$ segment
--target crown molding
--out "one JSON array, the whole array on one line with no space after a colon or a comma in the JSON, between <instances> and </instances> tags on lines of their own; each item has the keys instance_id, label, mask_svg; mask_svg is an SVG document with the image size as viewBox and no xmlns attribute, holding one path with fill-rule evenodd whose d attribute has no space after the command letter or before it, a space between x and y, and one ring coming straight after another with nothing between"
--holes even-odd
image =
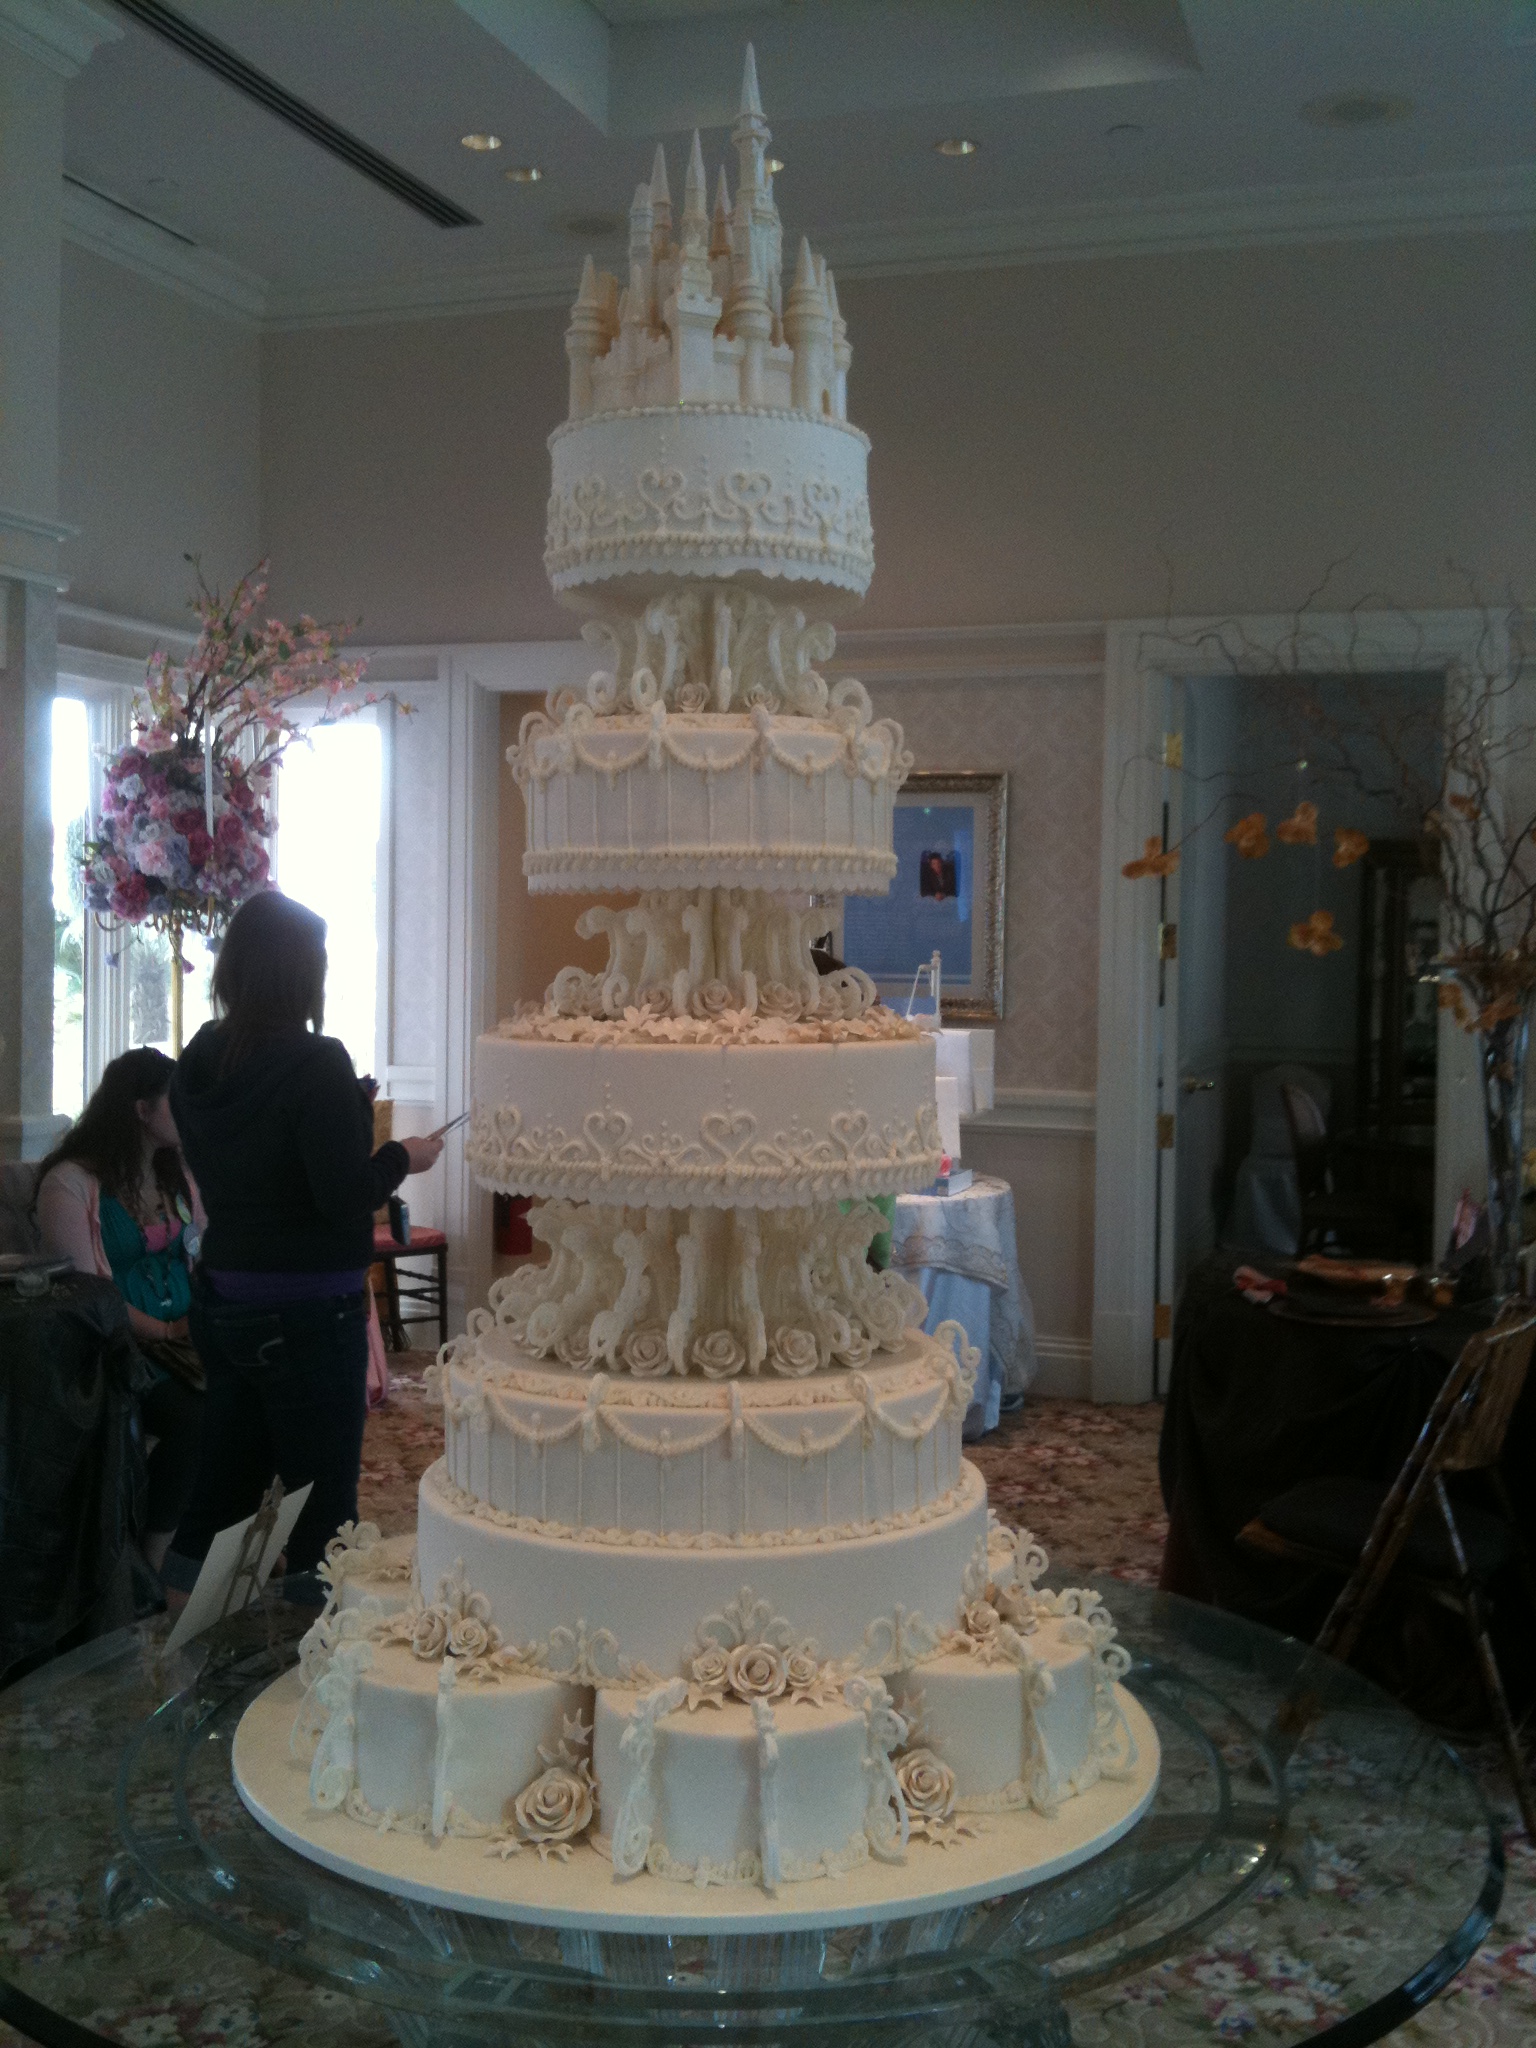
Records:
<instances>
[{"instance_id":1,"label":"crown molding","mask_svg":"<svg viewBox=\"0 0 1536 2048\"><path fill-rule=\"evenodd\" d=\"M121 40L125 25L113 14L84 0L0 0L0 39L64 79L74 78L100 44Z\"/></svg>"},{"instance_id":2,"label":"crown molding","mask_svg":"<svg viewBox=\"0 0 1536 2048\"><path fill-rule=\"evenodd\" d=\"M1512 230L1536 226L1536 164L1333 185L1290 185L962 216L955 219L879 223L826 233L823 249L841 279L1020 266L1035 263L1446 233ZM64 188L65 238L217 313L273 332L566 307L580 278L577 254L520 266L487 266L451 274L399 276L366 284L281 288L205 248L187 244L74 185ZM0 14L8 6L35 5L38 0L0 0Z\"/></svg>"},{"instance_id":3,"label":"crown molding","mask_svg":"<svg viewBox=\"0 0 1536 2048\"><path fill-rule=\"evenodd\" d=\"M260 324L267 307L268 289L264 279L212 251L184 241L74 183L63 185L62 232L67 242L120 265L194 304L245 324Z\"/></svg>"},{"instance_id":4,"label":"crown molding","mask_svg":"<svg viewBox=\"0 0 1536 2048\"><path fill-rule=\"evenodd\" d=\"M825 253L840 279L1110 257L1519 228L1536 225L1536 163L1355 182L1345 185L1297 184L1186 193L964 216L952 220L874 224L822 236Z\"/></svg>"},{"instance_id":5,"label":"crown molding","mask_svg":"<svg viewBox=\"0 0 1536 2048\"><path fill-rule=\"evenodd\" d=\"M27 513L17 509L0 506L0 533L10 532L28 537L61 542L78 536L82 529L75 525Z\"/></svg>"},{"instance_id":6,"label":"crown molding","mask_svg":"<svg viewBox=\"0 0 1536 2048\"><path fill-rule=\"evenodd\" d=\"M1519 229L1536 225L1536 164L1334 185L1286 185L961 216L951 220L897 221L824 232L821 245L840 280L1073 260L1443 233ZM580 266L574 256L522 266L495 266L435 277L413 276L354 286L268 290L263 325L276 331L568 306L575 294Z\"/></svg>"}]
</instances>

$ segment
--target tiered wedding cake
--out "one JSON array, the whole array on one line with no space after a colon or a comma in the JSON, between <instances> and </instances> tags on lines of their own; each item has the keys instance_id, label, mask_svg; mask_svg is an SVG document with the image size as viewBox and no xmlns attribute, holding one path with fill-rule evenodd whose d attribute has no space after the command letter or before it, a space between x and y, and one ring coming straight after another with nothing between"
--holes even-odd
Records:
<instances>
[{"instance_id":1,"label":"tiered wedding cake","mask_svg":"<svg viewBox=\"0 0 1536 2048\"><path fill-rule=\"evenodd\" d=\"M608 940L604 971L563 970L543 1001L479 1042L470 1162L485 1187L543 1199L532 1226L550 1256L499 1282L439 1363L447 1450L421 1481L416 1547L351 1530L332 1548L332 1602L304 1646L310 1804L339 1825L481 1843L481 1851L587 1857L605 1884L641 1874L765 1891L907 1856L912 1839L973 1850L993 1815L1035 1814L1136 1766L1112 1625L1092 1593L1040 1591L1044 1555L997 1524L960 1441L977 1362L957 1324L925 1336L920 1292L866 1258L881 1219L865 1198L925 1186L939 1168L932 1041L882 1007L856 968L820 974L811 950L831 896L889 886L892 806L911 759L858 683L823 679L833 631L805 614L861 597L872 571L865 437L845 419L850 352L831 274L804 242L786 294L762 111L748 52L734 206L722 178L711 219L697 135L675 242L664 158L633 201L627 287L586 265L569 329L570 419L555 431L546 565L611 665L527 720L510 760L527 808L526 872L533 890L640 892L632 907L587 909L576 929Z\"/></svg>"}]
</instances>

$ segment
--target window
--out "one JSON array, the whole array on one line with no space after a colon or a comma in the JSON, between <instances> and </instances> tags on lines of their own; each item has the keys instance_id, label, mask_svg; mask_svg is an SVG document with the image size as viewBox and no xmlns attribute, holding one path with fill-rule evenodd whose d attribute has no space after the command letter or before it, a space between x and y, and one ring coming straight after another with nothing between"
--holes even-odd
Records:
<instances>
[{"instance_id":1,"label":"window","mask_svg":"<svg viewBox=\"0 0 1536 2048\"><path fill-rule=\"evenodd\" d=\"M54 987L52 1108L55 1115L78 1117L85 1098L85 1041L86 963L85 918L79 863L89 825L91 754L87 705L80 698L55 696L52 707L51 740L51 813L53 832Z\"/></svg>"},{"instance_id":2,"label":"window","mask_svg":"<svg viewBox=\"0 0 1536 2048\"><path fill-rule=\"evenodd\" d=\"M383 769L382 733L377 723L365 714L334 725L316 727L287 750L278 774L275 872L279 888L327 920L326 1031L344 1042L360 1075L373 1071L376 1062L378 966L377 889Z\"/></svg>"}]
</instances>

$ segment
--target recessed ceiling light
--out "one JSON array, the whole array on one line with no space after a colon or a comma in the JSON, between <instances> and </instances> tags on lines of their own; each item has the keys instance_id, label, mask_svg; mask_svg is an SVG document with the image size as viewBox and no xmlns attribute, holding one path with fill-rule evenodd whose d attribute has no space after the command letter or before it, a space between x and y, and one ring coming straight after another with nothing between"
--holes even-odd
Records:
<instances>
[{"instance_id":1,"label":"recessed ceiling light","mask_svg":"<svg viewBox=\"0 0 1536 2048\"><path fill-rule=\"evenodd\" d=\"M521 184L533 184L541 181L544 175L541 168L535 165L519 165L510 168L503 174L508 181Z\"/></svg>"},{"instance_id":2,"label":"recessed ceiling light","mask_svg":"<svg viewBox=\"0 0 1536 2048\"><path fill-rule=\"evenodd\" d=\"M494 151L502 146L500 137L492 133L472 132L460 136L461 146L473 152L480 153Z\"/></svg>"},{"instance_id":3,"label":"recessed ceiling light","mask_svg":"<svg viewBox=\"0 0 1536 2048\"><path fill-rule=\"evenodd\" d=\"M1405 119L1413 110L1414 102L1406 97L1371 91L1351 90L1337 93L1306 103L1300 110L1303 118L1313 125L1340 128L1354 128L1389 123Z\"/></svg>"},{"instance_id":4,"label":"recessed ceiling light","mask_svg":"<svg viewBox=\"0 0 1536 2048\"><path fill-rule=\"evenodd\" d=\"M936 152L946 157L957 158L969 157L977 153L978 145L973 139L950 137L939 141L934 145Z\"/></svg>"},{"instance_id":5,"label":"recessed ceiling light","mask_svg":"<svg viewBox=\"0 0 1536 2048\"><path fill-rule=\"evenodd\" d=\"M770 175L776 175L785 169L783 160L773 157L768 157L765 162L765 168Z\"/></svg>"},{"instance_id":6,"label":"recessed ceiling light","mask_svg":"<svg viewBox=\"0 0 1536 2048\"><path fill-rule=\"evenodd\" d=\"M619 215L595 213L569 216L556 223L562 231L573 238L585 241L603 240L625 233L628 219Z\"/></svg>"}]
</instances>

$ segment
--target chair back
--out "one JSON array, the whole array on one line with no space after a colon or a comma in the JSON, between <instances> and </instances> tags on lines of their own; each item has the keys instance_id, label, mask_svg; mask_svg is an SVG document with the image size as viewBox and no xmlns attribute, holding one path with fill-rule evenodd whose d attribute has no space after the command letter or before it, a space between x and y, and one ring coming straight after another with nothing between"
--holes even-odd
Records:
<instances>
[{"instance_id":1,"label":"chair back","mask_svg":"<svg viewBox=\"0 0 1536 2048\"><path fill-rule=\"evenodd\" d=\"M1476 1334L1466 1344L1441 1397L1446 1404L1442 1423L1430 1455L1432 1469L1444 1472L1485 1470L1499 1463L1507 1431L1527 1377L1536 1340L1536 1303L1521 1303L1506 1312L1489 1331Z\"/></svg>"},{"instance_id":2,"label":"chair back","mask_svg":"<svg viewBox=\"0 0 1536 2048\"><path fill-rule=\"evenodd\" d=\"M1316 1100L1308 1091L1292 1082L1284 1082L1280 1090L1295 1159L1299 1188L1303 1201L1326 1192L1326 1160L1327 1128L1325 1114Z\"/></svg>"}]
</instances>

